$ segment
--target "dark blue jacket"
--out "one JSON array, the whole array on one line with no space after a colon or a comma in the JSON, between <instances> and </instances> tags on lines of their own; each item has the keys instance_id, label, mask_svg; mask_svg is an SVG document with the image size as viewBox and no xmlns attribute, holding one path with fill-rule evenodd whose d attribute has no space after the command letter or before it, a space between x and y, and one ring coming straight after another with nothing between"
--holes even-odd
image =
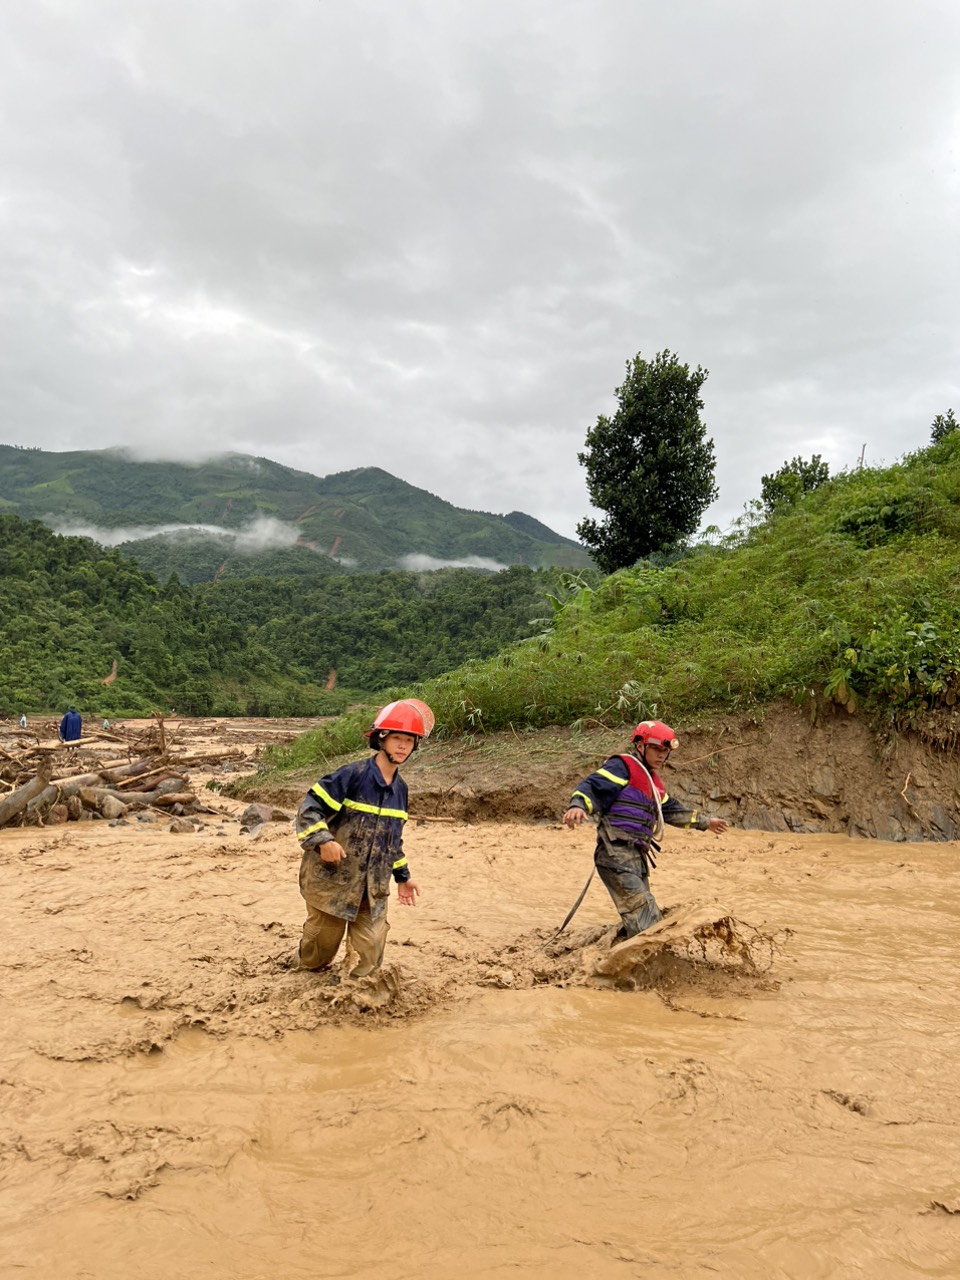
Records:
<instances>
[{"instance_id":1,"label":"dark blue jacket","mask_svg":"<svg viewBox=\"0 0 960 1280\"><path fill-rule=\"evenodd\" d=\"M321 779L310 789L300 806L296 818L296 831L303 853L300 872L300 891L318 904L318 908L341 919L354 920L366 893L373 919L385 912L392 878L401 884L411 879L403 849L402 832L407 816L408 790L398 770L391 783L384 780L373 756L344 766ZM336 863L323 862L318 853L323 844L334 839L343 847L347 857Z\"/></svg>"}]
</instances>

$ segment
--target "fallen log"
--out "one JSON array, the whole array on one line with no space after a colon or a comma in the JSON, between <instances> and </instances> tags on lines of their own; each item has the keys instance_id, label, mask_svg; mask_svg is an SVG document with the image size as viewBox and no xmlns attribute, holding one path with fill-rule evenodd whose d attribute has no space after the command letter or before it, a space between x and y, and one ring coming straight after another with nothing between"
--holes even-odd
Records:
<instances>
[{"instance_id":1,"label":"fallen log","mask_svg":"<svg viewBox=\"0 0 960 1280\"><path fill-rule=\"evenodd\" d=\"M209 751L197 753L190 755L182 755L171 756L169 763L174 764L192 766L222 762L220 761L241 759L246 757L247 752L240 748L230 748L217 751Z\"/></svg>"},{"instance_id":2,"label":"fallen log","mask_svg":"<svg viewBox=\"0 0 960 1280\"><path fill-rule=\"evenodd\" d=\"M35 777L0 801L0 829L27 808L32 801L44 792L48 785L48 774L42 769Z\"/></svg>"},{"instance_id":3,"label":"fallen log","mask_svg":"<svg viewBox=\"0 0 960 1280\"><path fill-rule=\"evenodd\" d=\"M196 803L197 798L193 791L175 792L168 792L160 795L152 791L133 792L115 791L106 791L98 788L97 795L111 795L127 806L140 805L145 807L156 806L167 807L178 803L185 805Z\"/></svg>"},{"instance_id":4,"label":"fallen log","mask_svg":"<svg viewBox=\"0 0 960 1280\"><path fill-rule=\"evenodd\" d=\"M31 814L78 793L85 788L78 784L49 783L42 791L31 799L27 806L27 813Z\"/></svg>"},{"instance_id":5,"label":"fallen log","mask_svg":"<svg viewBox=\"0 0 960 1280\"><path fill-rule=\"evenodd\" d=\"M144 789L152 790L164 782L174 780L180 783L187 784L187 779L183 775L171 772L165 765L151 772L119 781L116 785L117 791L122 791L126 788L135 786L141 788L148 782L151 784Z\"/></svg>"},{"instance_id":6,"label":"fallen log","mask_svg":"<svg viewBox=\"0 0 960 1280\"><path fill-rule=\"evenodd\" d=\"M111 731L99 729L96 736L102 741L107 741L122 745L126 745L128 741L127 737Z\"/></svg>"},{"instance_id":7,"label":"fallen log","mask_svg":"<svg viewBox=\"0 0 960 1280\"><path fill-rule=\"evenodd\" d=\"M119 783L127 779L139 777L156 768L156 760L142 759L118 767L101 770L101 775L105 781L112 783Z\"/></svg>"},{"instance_id":8,"label":"fallen log","mask_svg":"<svg viewBox=\"0 0 960 1280\"><path fill-rule=\"evenodd\" d=\"M159 796L152 792L144 793L149 799L149 803L155 806L168 807L178 804L185 805L193 805L197 800L196 795L191 791L185 792L170 792Z\"/></svg>"},{"instance_id":9,"label":"fallen log","mask_svg":"<svg viewBox=\"0 0 960 1280\"><path fill-rule=\"evenodd\" d=\"M165 808L178 804L191 807L198 801L193 791L174 791L159 795L154 791L132 792L118 791L101 786L72 786L65 788L57 784L49 784L25 804L29 816L67 801L68 811L71 807L70 802L74 797L86 811L111 816L108 812L114 804L119 804L124 810L129 807L141 807L146 808L159 806Z\"/></svg>"},{"instance_id":10,"label":"fallen log","mask_svg":"<svg viewBox=\"0 0 960 1280\"><path fill-rule=\"evenodd\" d=\"M50 779L51 782L56 784L63 788L69 787L86 786L93 786L101 783L101 774L92 772L81 774L75 774L63 776L55 776Z\"/></svg>"}]
</instances>

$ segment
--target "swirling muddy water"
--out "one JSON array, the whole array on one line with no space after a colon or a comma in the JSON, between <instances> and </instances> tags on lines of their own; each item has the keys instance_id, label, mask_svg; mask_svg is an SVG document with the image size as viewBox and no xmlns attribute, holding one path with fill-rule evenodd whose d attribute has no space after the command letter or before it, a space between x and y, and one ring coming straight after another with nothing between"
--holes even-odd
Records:
<instances>
[{"instance_id":1,"label":"swirling muddy water","mask_svg":"<svg viewBox=\"0 0 960 1280\"><path fill-rule=\"evenodd\" d=\"M392 904L387 966L380 982L335 982L288 968L302 919L295 842L286 826L265 827L253 838L216 824L193 836L91 825L0 834L0 882L6 907L1 949L0 1246L4 1275L109 1280L338 1277L755 1277L960 1276L960 1199L958 1025L960 918L957 845L906 845L733 831L720 838L669 831L653 884L668 912L661 943L610 962L611 905L596 881L566 936L544 946L580 890L590 867L591 834L544 826L413 825L406 846L424 896L415 911Z\"/></svg>"}]
</instances>

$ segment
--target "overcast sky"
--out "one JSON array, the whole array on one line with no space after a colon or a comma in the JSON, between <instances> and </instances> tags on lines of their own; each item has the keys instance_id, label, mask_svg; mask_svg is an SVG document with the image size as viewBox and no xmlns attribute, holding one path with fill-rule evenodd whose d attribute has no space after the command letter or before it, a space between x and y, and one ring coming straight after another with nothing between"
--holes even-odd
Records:
<instances>
[{"instance_id":1,"label":"overcast sky","mask_svg":"<svg viewBox=\"0 0 960 1280\"><path fill-rule=\"evenodd\" d=\"M235 449L322 474L374 464L466 508L527 511L567 535L589 508L577 453L598 413L611 411L627 358L668 348L708 370L704 419L716 446L719 500L705 518L726 527L784 459L820 453L834 469L891 460L927 443L934 414L960 405L960 224L957 139L960 122L960 2L951 0L177 0L34 0L5 6L0 28L0 441L59 450L133 444L147 456L192 458Z\"/></svg>"}]
</instances>

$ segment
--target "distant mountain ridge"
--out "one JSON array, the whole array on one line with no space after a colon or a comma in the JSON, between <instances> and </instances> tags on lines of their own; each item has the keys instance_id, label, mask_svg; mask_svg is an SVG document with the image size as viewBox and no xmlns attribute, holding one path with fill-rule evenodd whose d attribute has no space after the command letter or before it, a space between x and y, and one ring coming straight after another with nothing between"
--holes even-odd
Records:
<instances>
[{"instance_id":1,"label":"distant mountain ridge","mask_svg":"<svg viewBox=\"0 0 960 1280\"><path fill-rule=\"evenodd\" d=\"M502 515L465 510L373 466L320 477L259 457L234 453L198 464L136 461L121 449L59 453L0 445L0 512L38 520L58 530L96 535L112 529L123 551L163 578L175 570L185 580L200 581L222 576L279 575L433 567L455 564L482 567L517 565L581 568L591 564L585 549L520 511ZM186 526L205 526L201 532L187 531Z\"/></svg>"},{"instance_id":2,"label":"distant mountain ridge","mask_svg":"<svg viewBox=\"0 0 960 1280\"><path fill-rule=\"evenodd\" d=\"M512 527L538 540L553 544L563 545L583 550L582 545L574 540L557 533L535 518L523 512L513 511L503 516L504 521Z\"/></svg>"}]
</instances>

